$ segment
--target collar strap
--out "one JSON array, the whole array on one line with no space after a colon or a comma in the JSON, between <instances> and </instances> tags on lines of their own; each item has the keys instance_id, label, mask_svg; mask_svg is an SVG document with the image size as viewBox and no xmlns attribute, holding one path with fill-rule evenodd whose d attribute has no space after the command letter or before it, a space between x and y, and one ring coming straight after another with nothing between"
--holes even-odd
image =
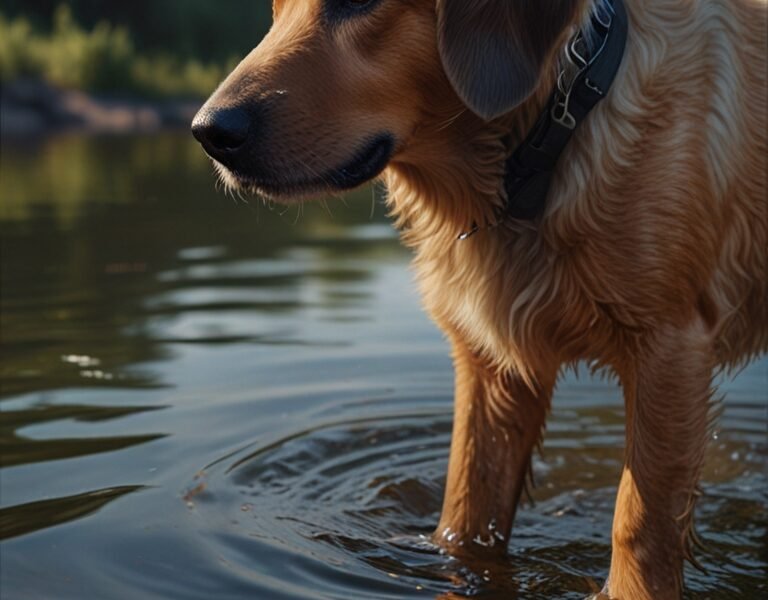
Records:
<instances>
[{"instance_id":1,"label":"collar strap","mask_svg":"<svg viewBox=\"0 0 768 600\"><path fill-rule=\"evenodd\" d=\"M623 0L605 0L593 11L591 27L593 32L586 40L582 32L577 33L568 43L556 87L546 108L522 143L507 160L504 185L507 195L507 213L514 218L530 220L542 213L554 171L559 158L578 126L607 93L615 77L622 60L627 39L628 21Z\"/></svg>"}]
</instances>

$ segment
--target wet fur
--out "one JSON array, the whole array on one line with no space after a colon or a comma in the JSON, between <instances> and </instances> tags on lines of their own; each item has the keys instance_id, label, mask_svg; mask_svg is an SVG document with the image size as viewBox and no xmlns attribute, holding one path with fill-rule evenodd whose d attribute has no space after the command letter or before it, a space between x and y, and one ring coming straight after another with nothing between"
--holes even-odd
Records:
<instances>
[{"instance_id":1,"label":"wet fur","mask_svg":"<svg viewBox=\"0 0 768 600\"><path fill-rule=\"evenodd\" d=\"M626 0L631 25L625 58L611 92L582 125L561 158L543 218L531 224L504 218L503 163L538 115L552 88L558 53L533 50L525 68L538 70L517 93L519 107L486 123L456 94L460 68L449 79L435 41L437 22L449 1L419 0L401 0L360 25L341 25L333 45L312 33L320 25L311 2L277 0L274 31L216 93L218 102L266 94L277 85L292 91L282 104L269 103L274 135L265 136L276 178L297 169L312 173L344 161L345 148L355 147L361 132L392 131L399 144L383 178L389 191L388 202L404 242L415 251L414 264L426 309L452 342L456 369L456 414L445 502L435 540L456 553L504 547L561 367L581 361L613 370L621 380L626 399L627 445L614 522L611 571L606 593L625 600L680 598L683 560L689 556L693 513L710 420L713 370L736 367L768 349L768 203L766 199L766 0ZM586 21L591 2L576 2L561 38ZM336 76L319 80L324 60L336 66ZM475 223L481 230L462 242L456 237ZM479 98L476 110L497 110ZM470 0L466 4L479 10L487 0ZM296 195L285 178L286 198Z\"/></svg>"}]
</instances>

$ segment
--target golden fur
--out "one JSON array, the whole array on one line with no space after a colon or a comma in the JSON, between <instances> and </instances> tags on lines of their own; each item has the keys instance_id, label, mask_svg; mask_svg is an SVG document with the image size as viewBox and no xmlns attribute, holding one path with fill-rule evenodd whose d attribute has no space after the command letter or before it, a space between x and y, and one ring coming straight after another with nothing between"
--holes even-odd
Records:
<instances>
[{"instance_id":1,"label":"golden fur","mask_svg":"<svg viewBox=\"0 0 768 600\"><path fill-rule=\"evenodd\" d=\"M453 0L385 0L368 14L341 22L329 34L321 0L276 0L274 29L211 98L207 106L260 101L269 121L260 140L273 181L268 187L221 167L224 178L234 186L255 187L285 201L335 189L324 175L367 135L386 129L397 142L384 174L391 210L405 243L415 251L414 263L426 308L453 344L456 373L456 413L443 515L434 539L455 553L504 548L561 366L584 360L617 372L626 395L626 456L613 525L613 552L607 594L625 600L680 598L683 561L690 553L693 508L707 439L713 369L736 366L768 349L768 212L766 170L766 14L766 0L626 0L630 24L626 55L611 91L578 130L560 160L543 217L531 223L504 218L503 163L537 117L551 91L562 38L585 21L592 1L569 2L574 14L551 53L542 51L540 72L518 106L488 123L466 108L444 70L436 27ZM468 0L467 10L482 10L491 0ZM456 237L475 223L480 231L462 242Z\"/></svg>"}]
</instances>

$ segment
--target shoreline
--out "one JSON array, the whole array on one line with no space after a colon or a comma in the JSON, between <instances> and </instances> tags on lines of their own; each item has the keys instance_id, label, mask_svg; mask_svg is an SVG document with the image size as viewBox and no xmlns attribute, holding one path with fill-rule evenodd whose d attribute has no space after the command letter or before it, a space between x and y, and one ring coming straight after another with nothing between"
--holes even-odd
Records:
<instances>
[{"instance_id":1,"label":"shoreline","mask_svg":"<svg viewBox=\"0 0 768 600\"><path fill-rule=\"evenodd\" d=\"M152 100L123 97L108 97L90 94L82 91L59 88L39 79L21 79L0 84L0 134L4 138L34 137L69 131L88 133L122 133L151 132L163 129L188 127L203 101L191 99L179 100Z\"/></svg>"}]
</instances>

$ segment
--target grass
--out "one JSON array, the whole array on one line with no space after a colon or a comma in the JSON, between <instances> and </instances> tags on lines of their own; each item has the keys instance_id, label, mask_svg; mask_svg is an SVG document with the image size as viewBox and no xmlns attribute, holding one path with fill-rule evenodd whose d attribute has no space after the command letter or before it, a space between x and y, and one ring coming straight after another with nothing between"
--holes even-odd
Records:
<instances>
[{"instance_id":1,"label":"grass","mask_svg":"<svg viewBox=\"0 0 768 600\"><path fill-rule=\"evenodd\" d=\"M50 32L41 32L22 16L11 20L0 14L0 81L7 81L26 76L39 77L55 85L92 92L127 94L158 98L179 97L206 97L233 67L236 60L230 60L226 64L204 63L194 60L185 60L169 55L144 55L138 51L127 30L102 21L91 30L83 29L73 18L69 7L62 5L56 10Z\"/></svg>"}]
</instances>

